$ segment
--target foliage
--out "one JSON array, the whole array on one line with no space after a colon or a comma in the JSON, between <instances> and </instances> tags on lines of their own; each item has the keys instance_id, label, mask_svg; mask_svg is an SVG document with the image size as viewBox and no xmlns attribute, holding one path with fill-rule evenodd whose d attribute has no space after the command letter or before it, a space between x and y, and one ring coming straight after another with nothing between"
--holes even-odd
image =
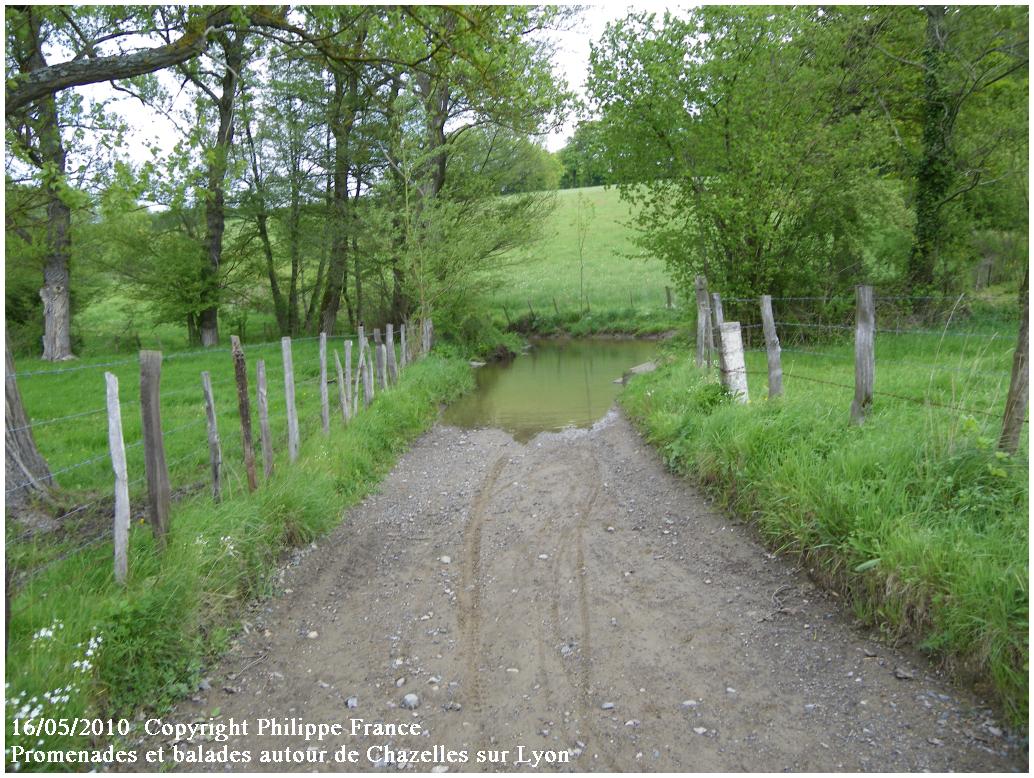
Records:
<instances>
[{"instance_id":1,"label":"foliage","mask_svg":"<svg viewBox=\"0 0 1034 778\"><path fill-rule=\"evenodd\" d=\"M964 253L966 233L983 199L1009 196L1008 229L1027 235L1016 189L1026 172L1026 83L1024 30L1026 9L952 9L943 28L951 45L923 61L924 15L910 8L807 7L777 9L706 6L684 15L635 13L611 25L593 49L589 89L599 113L604 160L624 184L622 193L637 209L638 246L664 261L686 294L698 272L738 297L763 293L809 295L843 290L863 280L889 279L906 288L957 290L974 260ZM892 256L875 257L865 251L872 233L888 236ZM900 235L907 226L909 247L902 253ZM917 250L923 257L923 271L916 271Z\"/></svg>"}]
</instances>

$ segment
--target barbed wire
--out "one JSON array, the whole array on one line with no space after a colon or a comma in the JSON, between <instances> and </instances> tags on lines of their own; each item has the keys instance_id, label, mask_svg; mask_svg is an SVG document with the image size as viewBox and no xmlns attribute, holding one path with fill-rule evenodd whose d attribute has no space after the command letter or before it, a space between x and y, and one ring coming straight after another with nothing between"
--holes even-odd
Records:
<instances>
[{"instance_id":1,"label":"barbed wire","mask_svg":"<svg viewBox=\"0 0 1034 778\"><path fill-rule=\"evenodd\" d=\"M873 390L872 395L892 398L916 404L948 410L958 413L969 413L996 419L1000 418L999 414L960 406L943 404L927 398L917 398L881 390ZM854 391L855 387L851 385L825 380L790 372L782 374L784 378L794 378ZM767 376L767 372L750 370L744 370L749 375ZM1026 417L1022 423L1028 423Z\"/></svg>"}]
</instances>

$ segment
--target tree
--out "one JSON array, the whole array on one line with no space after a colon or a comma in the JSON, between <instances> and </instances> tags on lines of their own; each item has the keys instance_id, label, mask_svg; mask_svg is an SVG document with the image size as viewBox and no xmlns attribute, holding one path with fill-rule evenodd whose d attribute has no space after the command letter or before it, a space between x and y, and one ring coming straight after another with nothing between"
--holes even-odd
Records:
<instances>
[{"instance_id":1,"label":"tree","mask_svg":"<svg viewBox=\"0 0 1034 778\"><path fill-rule=\"evenodd\" d=\"M599 121L582 121L577 126L572 136L564 147L556 153L563 170L560 183L561 189L587 187L616 183L607 164L601 140Z\"/></svg>"},{"instance_id":2,"label":"tree","mask_svg":"<svg viewBox=\"0 0 1034 778\"><path fill-rule=\"evenodd\" d=\"M911 86L917 78L919 83L890 97L892 120L905 148L906 174L913 177L916 227L908 264L907 285L913 291L929 290L939 284L946 292L956 287L960 275L951 258L962 249L970 222L964 200L983 196L987 186L1001 188L1026 179L1028 10L1020 6L947 8L934 5L917 10L904 8L884 10L879 24L897 28L877 48L897 82ZM1025 222L1014 217L1013 224Z\"/></svg>"},{"instance_id":3,"label":"tree","mask_svg":"<svg viewBox=\"0 0 1034 778\"><path fill-rule=\"evenodd\" d=\"M621 196L639 206L635 218L641 248L665 261L683 290L690 293L694 275L702 272L735 295L819 293L828 286L842 287L866 275L860 238L894 193L880 181L877 163L888 140L863 97L872 76L871 28L862 12L851 9L790 8L780 9L708 7L697 8L686 18L635 14L608 27L603 40L592 48L589 90L601 114L600 134L605 162L623 182Z\"/></svg>"}]
</instances>

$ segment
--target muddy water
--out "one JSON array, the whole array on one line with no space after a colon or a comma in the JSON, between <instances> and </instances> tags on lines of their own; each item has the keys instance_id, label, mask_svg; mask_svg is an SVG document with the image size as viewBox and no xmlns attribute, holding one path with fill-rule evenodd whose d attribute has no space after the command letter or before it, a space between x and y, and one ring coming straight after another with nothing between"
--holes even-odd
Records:
<instances>
[{"instance_id":1,"label":"muddy water","mask_svg":"<svg viewBox=\"0 0 1034 778\"><path fill-rule=\"evenodd\" d=\"M563 341L545 340L534 342L531 350L508 363L491 364L476 370L478 389L446 409L443 420L447 424L465 428L498 428L508 431L517 441L526 442L541 431L556 431L569 427L589 427L605 415L620 390L620 385L613 383L628 369L651 359L658 348L655 341L631 340L580 339Z\"/></svg>"}]
</instances>

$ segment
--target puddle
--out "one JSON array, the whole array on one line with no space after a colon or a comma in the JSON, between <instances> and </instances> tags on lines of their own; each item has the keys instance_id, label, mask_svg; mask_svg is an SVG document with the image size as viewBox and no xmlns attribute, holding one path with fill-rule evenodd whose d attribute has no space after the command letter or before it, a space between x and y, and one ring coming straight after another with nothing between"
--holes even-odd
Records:
<instances>
[{"instance_id":1,"label":"puddle","mask_svg":"<svg viewBox=\"0 0 1034 778\"><path fill-rule=\"evenodd\" d=\"M642 340L575 339L566 341L542 340L533 342L531 351L507 363L493 363L476 370L477 389L447 408L443 417L444 423L464 428L501 428L520 442L525 443L540 432L561 430L569 427L588 428L604 417L622 387L614 382L628 369L651 359L657 351L658 342Z\"/></svg>"}]
</instances>

